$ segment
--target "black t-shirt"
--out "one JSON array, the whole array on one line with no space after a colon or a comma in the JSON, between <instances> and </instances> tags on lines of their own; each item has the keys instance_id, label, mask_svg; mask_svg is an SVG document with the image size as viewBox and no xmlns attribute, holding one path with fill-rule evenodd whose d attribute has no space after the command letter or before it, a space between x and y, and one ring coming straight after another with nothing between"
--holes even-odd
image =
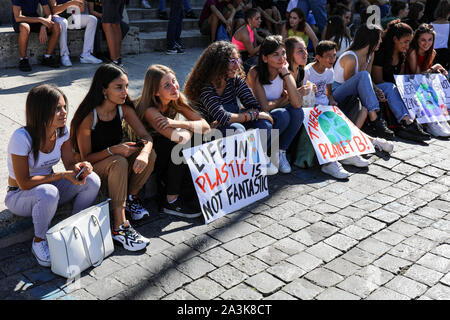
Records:
<instances>
[{"instance_id":1,"label":"black t-shirt","mask_svg":"<svg viewBox=\"0 0 450 320\"><path fill-rule=\"evenodd\" d=\"M402 66L404 62L404 57L400 53L398 58L399 62L397 65L392 65L392 60L389 56L384 50L381 49L377 51L376 50L373 65L382 67L383 73L383 82L390 82L395 84L395 80L394 75L397 75L401 73Z\"/></svg>"}]
</instances>

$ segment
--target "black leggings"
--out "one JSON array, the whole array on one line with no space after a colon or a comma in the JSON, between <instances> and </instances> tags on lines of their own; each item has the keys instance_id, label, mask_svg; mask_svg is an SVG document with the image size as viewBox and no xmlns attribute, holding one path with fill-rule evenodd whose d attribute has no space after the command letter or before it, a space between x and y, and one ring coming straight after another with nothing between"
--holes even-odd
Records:
<instances>
[{"instance_id":1,"label":"black leggings","mask_svg":"<svg viewBox=\"0 0 450 320\"><path fill-rule=\"evenodd\" d=\"M186 163L174 164L171 157L172 149L178 144L162 136L159 135L154 138L154 146L157 156L155 167L160 185L167 195L180 195L185 198L192 199L192 197L196 197L195 189L192 180L189 167ZM164 195L161 191L160 196ZM180 157L182 157L181 152L180 153Z\"/></svg>"}]
</instances>

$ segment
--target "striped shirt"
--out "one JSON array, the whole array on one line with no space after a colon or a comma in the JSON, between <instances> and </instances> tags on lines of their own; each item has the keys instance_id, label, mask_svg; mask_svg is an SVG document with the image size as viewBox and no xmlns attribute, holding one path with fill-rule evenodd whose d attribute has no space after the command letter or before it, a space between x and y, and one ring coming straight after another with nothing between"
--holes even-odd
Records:
<instances>
[{"instance_id":1,"label":"striped shirt","mask_svg":"<svg viewBox=\"0 0 450 320\"><path fill-rule=\"evenodd\" d=\"M195 107L199 110L208 123L215 121L218 121L219 125L223 126L227 125L231 117L231 113L225 110L224 105L234 104L237 105L237 98L239 98L245 109L255 109L260 110L260 107L248 86L242 78L237 75L235 78L227 79L226 87L222 96L219 96L215 88L212 84L201 89L200 98Z\"/></svg>"}]
</instances>

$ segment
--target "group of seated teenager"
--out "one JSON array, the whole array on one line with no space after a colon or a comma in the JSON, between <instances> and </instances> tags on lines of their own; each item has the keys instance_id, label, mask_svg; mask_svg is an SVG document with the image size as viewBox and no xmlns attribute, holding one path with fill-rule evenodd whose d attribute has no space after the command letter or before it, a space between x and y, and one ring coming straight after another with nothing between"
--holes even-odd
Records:
<instances>
[{"instance_id":1,"label":"group of seated teenager","mask_svg":"<svg viewBox=\"0 0 450 320\"><path fill-rule=\"evenodd\" d=\"M291 172L293 160L288 153L306 148L305 142L298 138L302 130L304 99L313 90L317 105L337 105L357 127L365 130L376 149L390 153L395 146L389 141L396 135L416 142L431 138L420 124L410 117L395 85L393 74L435 72L447 75L445 68L433 61L436 55L433 45L436 36L431 26L422 23L416 30L397 20L392 20L384 31L380 27L363 25L357 29L349 46L337 59L338 45L329 39L316 43L314 61L308 64L307 44L304 37L271 35L261 40L256 61L246 75L239 45L229 41L217 41L210 44L199 57L187 78L182 93L173 70L161 65L151 65L147 70L141 95L133 101L128 94L128 76L124 68L114 63L101 65L96 71L88 92L74 114L69 132L66 125L68 102L63 92L55 86L44 84L31 89L26 100L26 125L13 133L8 146L8 190L4 204L16 215L33 217L35 233L31 250L41 265L51 265L45 234L59 204L74 200L73 214L93 204L101 184L108 188L113 238L130 251L142 250L150 241L133 229L127 217L134 221L150 215L137 195L154 171L157 178L160 210L166 213L189 218L200 217L201 211L188 166L175 157L180 146L191 146L196 135L204 135L214 128L227 135L260 128L262 146L271 160L262 170L268 175ZM367 168L370 162L359 155L340 161L334 161L321 166L322 171L337 179L347 179L349 174L341 164ZM395 133L387 127L382 111L390 111L398 125ZM445 133L448 122L426 124L426 129L433 133L437 126ZM66 171L56 172L52 168L61 158ZM276 129L279 134L274 139L271 129ZM83 169L79 180L75 177Z\"/></svg>"},{"instance_id":2,"label":"group of seated teenager","mask_svg":"<svg viewBox=\"0 0 450 320\"><path fill-rule=\"evenodd\" d=\"M121 20L124 7L124 0L76 0L12 0L12 20L14 31L19 34L18 41L20 58L19 63L19 70L27 72L32 70L28 55L28 41L31 33L38 33L39 40L42 45L48 44L41 63L45 66L57 68L61 65L68 67L72 66L68 44L68 29L77 28L85 28L83 46L80 58L80 63L98 64L108 60L121 65L121 42L129 30L129 26ZM101 50L102 29L108 45L109 55L103 54ZM55 55L55 47L59 43L60 58ZM43 17L38 12L39 4L42 8Z\"/></svg>"}]
</instances>

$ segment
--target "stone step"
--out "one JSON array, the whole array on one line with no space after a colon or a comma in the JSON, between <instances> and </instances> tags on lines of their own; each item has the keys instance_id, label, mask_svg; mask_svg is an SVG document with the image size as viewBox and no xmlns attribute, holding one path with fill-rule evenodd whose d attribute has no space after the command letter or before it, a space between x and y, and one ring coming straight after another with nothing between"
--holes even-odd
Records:
<instances>
[{"instance_id":1,"label":"stone step","mask_svg":"<svg viewBox=\"0 0 450 320\"><path fill-rule=\"evenodd\" d=\"M153 9L135 8L127 8L127 11L128 17L130 21L134 20L145 19L158 19L158 10L157 8ZM200 15L202 8L196 7L197 8L192 8L194 12L197 16L201 16ZM171 9L167 9L167 13L169 14Z\"/></svg>"},{"instance_id":2,"label":"stone step","mask_svg":"<svg viewBox=\"0 0 450 320\"><path fill-rule=\"evenodd\" d=\"M156 31L154 32L140 32L139 37L140 43L140 47L139 49L140 53L145 53L155 51L162 51L166 50L166 31ZM181 40L183 44L187 49L195 47L207 47L209 43L209 38L200 34L199 30L183 30L181 34Z\"/></svg>"},{"instance_id":3,"label":"stone step","mask_svg":"<svg viewBox=\"0 0 450 320\"><path fill-rule=\"evenodd\" d=\"M141 0L129 0L129 2L127 6L127 8L141 8ZM189 0L191 7L203 7L205 0ZM152 8L158 9L158 0L148 0L148 1ZM170 1L166 1L166 8L170 8Z\"/></svg>"},{"instance_id":4,"label":"stone step","mask_svg":"<svg viewBox=\"0 0 450 320\"><path fill-rule=\"evenodd\" d=\"M17 67L19 58L18 39L18 34L14 32L13 27L0 27L0 68ZM122 42L121 53L124 54L139 54L139 29L130 25L130 29L126 36ZM82 52L85 29L80 30L68 30L68 46L72 57L77 59ZM30 64L38 64L43 54L45 53L46 47L40 44L37 34L32 33L29 39L27 51L27 54L30 58ZM103 51L107 51L107 46L106 41L102 41L102 47ZM59 44L56 45L55 54L59 54Z\"/></svg>"},{"instance_id":5,"label":"stone step","mask_svg":"<svg viewBox=\"0 0 450 320\"><path fill-rule=\"evenodd\" d=\"M136 20L130 21L130 26L134 26L139 28L140 32L150 32L163 31L167 31L168 24L168 20L152 19L140 19ZM183 25L182 30L199 30L198 23L198 19L183 19Z\"/></svg>"}]
</instances>

